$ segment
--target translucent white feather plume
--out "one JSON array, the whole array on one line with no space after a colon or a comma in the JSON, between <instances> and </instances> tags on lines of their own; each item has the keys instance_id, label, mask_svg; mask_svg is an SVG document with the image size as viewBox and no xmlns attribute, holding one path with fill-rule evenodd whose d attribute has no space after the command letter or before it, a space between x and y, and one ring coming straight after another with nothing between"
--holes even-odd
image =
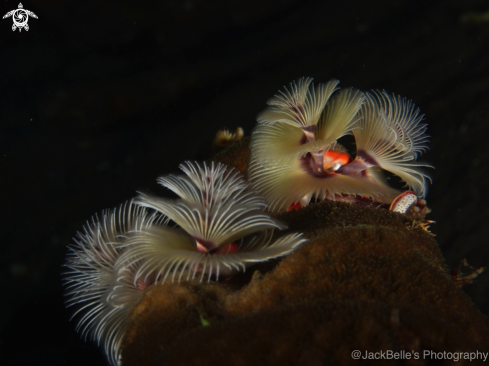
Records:
<instances>
[{"instance_id":1,"label":"translucent white feather plume","mask_svg":"<svg viewBox=\"0 0 489 366\"><path fill-rule=\"evenodd\" d=\"M334 79L326 84L321 84L315 88L311 78L301 78L297 81L291 82L289 88L286 87L266 103L270 106L258 116L258 122L265 124L273 124L277 122L283 122L300 128L316 124L323 109L330 96L336 89L338 81Z\"/></svg>"},{"instance_id":2,"label":"translucent white feather plume","mask_svg":"<svg viewBox=\"0 0 489 366\"><path fill-rule=\"evenodd\" d=\"M183 200L173 200L150 196L141 194L138 201L139 205L152 208L160 212L168 217L192 236L200 243L208 242L213 244L207 249L212 250L218 248L242 237L258 231L273 228L283 229L285 225L270 216L262 210L249 205L236 203L230 201L223 203L218 201L211 205L206 205L190 202Z\"/></svg>"},{"instance_id":3,"label":"translucent white feather plume","mask_svg":"<svg viewBox=\"0 0 489 366\"><path fill-rule=\"evenodd\" d=\"M340 90L326 105L325 110L315 128L314 133L315 140L321 140L329 142L329 144L333 144L337 140L351 131L358 119L357 114L365 100L364 94L358 90L350 88Z\"/></svg>"},{"instance_id":4,"label":"translucent white feather plume","mask_svg":"<svg viewBox=\"0 0 489 366\"><path fill-rule=\"evenodd\" d=\"M424 196L426 189L426 184L430 177L423 171L423 167L433 167L428 164L414 161L418 156L427 149L428 136L424 133L428 125L421 123L422 117L412 102L395 95L390 95L385 92L374 92L374 94L367 94L367 101L359 112L361 118L358 122L358 127L353 130L357 148L357 160L344 168L345 173L358 171L367 167L378 166L398 176L405 181L408 186L420 196Z\"/></svg>"},{"instance_id":5,"label":"translucent white feather plume","mask_svg":"<svg viewBox=\"0 0 489 366\"><path fill-rule=\"evenodd\" d=\"M202 245L209 245L208 250L216 250L226 244L255 232L274 228L281 229L285 227L282 223L268 215L263 210L266 206L265 200L245 182L240 173L221 164L202 164L188 162L180 168L188 174L189 179L185 177L172 176L159 178L159 182L176 192L181 194L182 199L172 200L141 194L137 202L139 205L156 210L172 220L193 237Z\"/></svg>"},{"instance_id":6,"label":"translucent white feather plume","mask_svg":"<svg viewBox=\"0 0 489 366\"><path fill-rule=\"evenodd\" d=\"M131 264L135 261L141 261L134 278L145 281L149 278L157 278L157 283L163 283L167 280L179 282L182 280L197 279L210 281L213 276L216 280L221 276L228 276L240 271L244 271L249 265L288 254L297 246L305 241L301 234L292 234L282 237L271 244L272 230L265 231L245 238L238 242L238 252L225 251L214 253L204 253L196 251L195 239L182 229L165 226L154 226L151 230L135 233L128 241L128 249L123 255L122 263Z\"/></svg>"},{"instance_id":7,"label":"translucent white feather plume","mask_svg":"<svg viewBox=\"0 0 489 366\"><path fill-rule=\"evenodd\" d=\"M355 117L365 98L360 91L353 89L343 89L330 99L331 94L336 90L337 80L333 80L326 84L321 84L316 88L308 89L303 103L301 97L294 97L294 93L285 94L288 98L283 97L280 103L276 102L258 117L259 124L253 133L251 144L251 152L262 165L286 165L307 154L333 149L337 140L351 131L356 121ZM295 123L283 116L296 116ZM304 88L295 88L300 91Z\"/></svg>"},{"instance_id":8,"label":"translucent white feather plume","mask_svg":"<svg viewBox=\"0 0 489 366\"><path fill-rule=\"evenodd\" d=\"M277 123L272 125L258 125L253 132L250 147L251 154L256 157L259 162L263 165L287 165L310 152L317 152L323 150L329 150L332 143L330 140L317 140L305 141L305 136L304 131L299 128L283 123Z\"/></svg>"},{"instance_id":9,"label":"translucent white feather plume","mask_svg":"<svg viewBox=\"0 0 489 366\"><path fill-rule=\"evenodd\" d=\"M187 176L177 175L179 176L171 175L158 178L158 183L168 188L178 195L183 200L212 207L218 202L224 204L231 200L236 204L252 205L256 209L262 209L266 207L264 199L255 191L251 189L240 173L235 170L227 168L225 165L212 162L207 164L186 162L178 166Z\"/></svg>"},{"instance_id":10,"label":"translucent white feather plume","mask_svg":"<svg viewBox=\"0 0 489 366\"><path fill-rule=\"evenodd\" d=\"M100 312L95 318L91 319L90 330L92 334L92 338L97 340L97 344L105 350L109 363L113 365L121 365L121 351L122 343L126 330L132 308L136 305L141 298L143 291L147 288L147 284L135 281L135 267L131 267L125 266L123 271L116 270L119 266L117 261L112 276L112 280L108 289L103 295L101 299L96 300L99 304L100 308ZM152 279L150 283L154 283L156 279Z\"/></svg>"},{"instance_id":11,"label":"translucent white feather plume","mask_svg":"<svg viewBox=\"0 0 489 366\"><path fill-rule=\"evenodd\" d=\"M77 309L72 318L78 318L77 331L86 339L87 337L103 346L109 361L113 365L117 365L120 353L120 347L130 309L140 299L141 291L134 287L132 279L128 281L127 276L118 274L115 268L124 249L124 235L130 232L138 232L145 229L154 223L161 223L164 218L158 214L149 214L146 209L135 205L130 201L117 208L103 212L100 218L96 215L85 226L83 232L77 232L78 238L74 239L75 245L70 246L65 266L69 269L64 275L66 303L68 307L75 306Z\"/></svg>"},{"instance_id":12,"label":"translucent white feather plume","mask_svg":"<svg viewBox=\"0 0 489 366\"><path fill-rule=\"evenodd\" d=\"M206 274L210 280L211 276L230 275L235 271L242 270L252 263L287 254L305 240L298 234L292 234L271 244L270 238L274 229L285 229L285 225L265 212L265 199L247 185L241 174L221 164L207 163L201 164L188 162L180 167L188 176L172 176L159 178L160 183L181 195L182 199L172 200L141 194L137 202L141 206L153 209L169 218L179 226L174 228L163 225L153 225L145 230L132 233L125 244L127 250L123 255L122 263L129 265L139 262L136 280L150 276L156 276L161 283L171 275L172 281L176 279L180 280L185 273L193 278L199 273L202 280Z\"/></svg>"},{"instance_id":13,"label":"translucent white feather plume","mask_svg":"<svg viewBox=\"0 0 489 366\"><path fill-rule=\"evenodd\" d=\"M346 194L351 195L366 195L380 202L390 203L400 192L390 187L374 172L351 176L339 174L332 172L320 177L315 176L308 171L308 165L298 159L288 166L263 166L252 161L250 162L248 174L253 187L263 194L271 211L279 211L286 210L293 204L300 202L305 199L307 204L312 197L322 200L330 196Z\"/></svg>"}]
</instances>

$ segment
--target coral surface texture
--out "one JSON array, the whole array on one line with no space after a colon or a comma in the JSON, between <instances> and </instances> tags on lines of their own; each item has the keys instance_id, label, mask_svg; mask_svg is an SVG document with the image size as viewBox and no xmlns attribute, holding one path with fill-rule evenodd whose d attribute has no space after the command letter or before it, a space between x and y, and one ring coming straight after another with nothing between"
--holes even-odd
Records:
<instances>
[{"instance_id":1,"label":"coral surface texture","mask_svg":"<svg viewBox=\"0 0 489 366\"><path fill-rule=\"evenodd\" d=\"M418 354L419 359L363 360L361 364L404 364L409 365L452 364L453 360L423 359L423 352L488 352L489 323L452 279L436 242L431 235L407 216L379 208L355 205L344 202L324 201L277 216L290 226L278 236L295 231L303 232L309 240L288 256L256 265L226 281L205 283L193 282L167 283L148 288L132 312L123 345L122 365L355 365L359 362L350 356L353 350L376 352L388 351ZM247 141L243 141L226 152L236 159L235 168L245 170ZM218 156L216 160L230 159L225 153Z\"/></svg>"}]
</instances>

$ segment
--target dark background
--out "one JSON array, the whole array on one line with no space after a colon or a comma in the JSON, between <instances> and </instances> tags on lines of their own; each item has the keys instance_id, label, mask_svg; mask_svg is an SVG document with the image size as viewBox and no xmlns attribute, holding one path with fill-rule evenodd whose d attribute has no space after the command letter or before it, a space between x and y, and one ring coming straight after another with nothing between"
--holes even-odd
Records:
<instances>
[{"instance_id":1,"label":"dark background","mask_svg":"<svg viewBox=\"0 0 489 366\"><path fill-rule=\"evenodd\" d=\"M354 86L362 90L384 89L412 99L425 115L431 137L430 151L422 158L436 167L426 200L433 211L427 218L438 221L432 228L451 269L464 257L475 267L489 265L489 208L488 204L489 124L489 2L479 1L334 1L264 0L259 2L179 0L154 2L30 0L23 2L24 8L33 11L40 19L29 19L30 31L12 32L12 18L0 20L0 284L3 290L0 303L0 364L18 365L105 364L97 348L79 340L63 304L60 275L67 244L90 216L104 208L111 208L134 196L138 188L166 194L156 183L157 176L177 171L180 161L205 158L217 129L242 127L250 135L257 114L266 107L265 103L280 87L302 76L313 76L317 83L339 78L343 87ZM481 311L489 315L489 274L483 274L476 283L464 289ZM1 15L18 7L17 1L0 2Z\"/></svg>"}]
</instances>

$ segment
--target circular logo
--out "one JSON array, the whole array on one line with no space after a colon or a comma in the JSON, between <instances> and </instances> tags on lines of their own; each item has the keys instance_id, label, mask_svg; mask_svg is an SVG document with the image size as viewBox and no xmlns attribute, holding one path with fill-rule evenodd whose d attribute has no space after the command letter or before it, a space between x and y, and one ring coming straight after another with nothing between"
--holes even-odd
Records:
<instances>
[{"instance_id":1,"label":"circular logo","mask_svg":"<svg viewBox=\"0 0 489 366\"><path fill-rule=\"evenodd\" d=\"M13 21L16 27L21 28L22 28L27 24L28 20L28 15L25 9L16 9L12 15Z\"/></svg>"}]
</instances>

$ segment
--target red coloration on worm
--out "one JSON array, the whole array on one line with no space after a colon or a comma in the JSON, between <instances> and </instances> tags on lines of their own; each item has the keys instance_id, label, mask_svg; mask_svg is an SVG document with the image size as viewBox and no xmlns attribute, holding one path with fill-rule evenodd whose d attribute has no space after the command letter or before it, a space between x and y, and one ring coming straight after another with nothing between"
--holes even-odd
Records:
<instances>
[{"instance_id":1,"label":"red coloration on worm","mask_svg":"<svg viewBox=\"0 0 489 366\"><path fill-rule=\"evenodd\" d=\"M239 246L233 242L233 243L228 244L216 251L215 254L232 254L237 252L239 248Z\"/></svg>"},{"instance_id":2,"label":"red coloration on worm","mask_svg":"<svg viewBox=\"0 0 489 366\"><path fill-rule=\"evenodd\" d=\"M296 202L298 203L292 203L289 207L287 211L290 211L294 209L297 210L301 208L301 206L300 202Z\"/></svg>"},{"instance_id":3,"label":"red coloration on worm","mask_svg":"<svg viewBox=\"0 0 489 366\"><path fill-rule=\"evenodd\" d=\"M228 244L216 250L213 243L208 241L205 241L201 239L197 240L196 241L197 247L197 251L201 253L216 254L231 254L237 252L239 248L237 244L233 243Z\"/></svg>"},{"instance_id":4,"label":"red coloration on worm","mask_svg":"<svg viewBox=\"0 0 489 366\"><path fill-rule=\"evenodd\" d=\"M155 282L153 280L147 279L146 280L142 277L140 277L136 282L136 286L139 290L143 291L145 290Z\"/></svg>"}]
</instances>

